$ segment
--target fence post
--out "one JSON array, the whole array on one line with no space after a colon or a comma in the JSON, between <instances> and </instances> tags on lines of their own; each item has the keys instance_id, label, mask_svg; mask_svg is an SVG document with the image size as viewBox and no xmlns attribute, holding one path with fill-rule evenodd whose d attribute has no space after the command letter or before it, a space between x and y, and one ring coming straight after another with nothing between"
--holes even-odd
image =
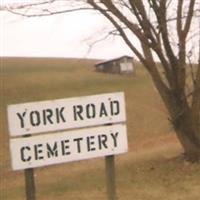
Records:
<instances>
[{"instance_id":1,"label":"fence post","mask_svg":"<svg viewBox=\"0 0 200 200\"><path fill-rule=\"evenodd\" d=\"M115 177L115 168L114 159L114 155L109 155L111 156L107 156L105 157L106 171L106 176L107 190L108 200L116 200L116 194Z\"/></svg>"}]
</instances>

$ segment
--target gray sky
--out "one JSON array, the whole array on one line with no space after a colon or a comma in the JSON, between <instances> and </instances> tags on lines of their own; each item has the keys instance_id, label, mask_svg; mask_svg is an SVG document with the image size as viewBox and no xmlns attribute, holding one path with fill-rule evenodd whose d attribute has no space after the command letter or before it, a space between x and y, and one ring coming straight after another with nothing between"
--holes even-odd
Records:
<instances>
[{"instance_id":1,"label":"gray sky","mask_svg":"<svg viewBox=\"0 0 200 200\"><path fill-rule=\"evenodd\" d=\"M105 35L111 27L108 21L101 15L93 12L85 11L78 11L80 12L67 13L60 15L56 15L48 17L41 17L27 18L19 16L6 12L0 12L0 56L28 56L51 57L75 57L98 58L107 59L124 55L134 55L119 37L111 37L98 43L88 53L89 45L96 41L105 37ZM198 36L189 40L188 46L188 50L195 49L193 52L194 61L198 61L198 55L199 47L198 42ZM176 33L173 33L174 27L172 26L170 33L171 40L174 44L174 50L177 46L177 40ZM16 2L33 2L33 0L1 0L0 5ZM200 25L197 18L193 23L193 32L191 33L199 34ZM139 50L140 46L135 38L132 38L132 41Z\"/></svg>"},{"instance_id":2,"label":"gray sky","mask_svg":"<svg viewBox=\"0 0 200 200\"><path fill-rule=\"evenodd\" d=\"M120 38L112 37L93 46L92 50L88 54L89 44L93 43L97 39L101 39L110 26L109 25L105 18L98 14L82 11L80 12L63 14L61 15L56 15L48 17L26 18L5 12L0 12L0 23L1 27L0 36L0 56L29 56L52 57L76 57L99 58L103 58L107 59L123 55L132 55L132 53Z\"/></svg>"}]
</instances>

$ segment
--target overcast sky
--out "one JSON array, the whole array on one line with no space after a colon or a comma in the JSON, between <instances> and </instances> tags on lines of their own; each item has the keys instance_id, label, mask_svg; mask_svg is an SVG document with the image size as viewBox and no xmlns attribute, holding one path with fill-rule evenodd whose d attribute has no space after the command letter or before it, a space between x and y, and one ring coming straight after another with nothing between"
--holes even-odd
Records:
<instances>
[{"instance_id":1,"label":"overcast sky","mask_svg":"<svg viewBox=\"0 0 200 200\"><path fill-rule=\"evenodd\" d=\"M0 21L1 25L0 38L0 56L28 56L51 57L76 57L99 58L107 59L123 55L132 55L132 53L120 38L112 37L93 46L92 50L88 54L89 44L93 43L96 40L103 38L105 33L110 27L108 22L101 15L94 13L83 11L80 12L63 14L61 15L56 15L49 17L25 18L5 12L0 12Z\"/></svg>"},{"instance_id":2,"label":"overcast sky","mask_svg":"<svg viewBox=\"0 0 200 200\"><path fill-rule=\"evenodd\" d=\"M0 56L26 56L49 57L64 57L93 58L108 59L124 55L128 55L133 56L133 54L123 41L118 37L111 37L98 43L88 52L90 44L105 37L105 35L111 27L109 23L102 15L89 11L82 11L58 15L54 15L49 17L35 17L31 18L23 17L6 12L0 11ZM194 61L198 61L198 37L191 37L188 49L196 49L193 53ZM35 2L32 0L0 0L0 5L16 2ZM199 34L200 26L199 21L195 20L193 26L193 33ZM171 30L170 33L175 45L177 45L176 37ZM139 50L139 45L136 43L134 44ZM136 42L136 41L133 37L131 41Z\"/></svg>"}]
</instances>

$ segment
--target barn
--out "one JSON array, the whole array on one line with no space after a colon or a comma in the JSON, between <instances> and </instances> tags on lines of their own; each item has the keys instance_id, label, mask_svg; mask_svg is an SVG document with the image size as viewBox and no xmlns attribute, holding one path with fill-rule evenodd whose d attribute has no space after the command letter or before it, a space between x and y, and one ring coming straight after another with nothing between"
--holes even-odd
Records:
<instances>
[{"instance_id":1,"label":"barn","mask_svg":"<svg viewBox=\"0 0 200 200\"><path fill-rule=\"evenodd\" d=\"M133 73L134 71L133 61L133 57L129 56L123 56L116 58L100 62L99 62L95 65L96 69L96 71L100 72L111 73L122 74L126 74Z\"/></svg>"}]
</instances>

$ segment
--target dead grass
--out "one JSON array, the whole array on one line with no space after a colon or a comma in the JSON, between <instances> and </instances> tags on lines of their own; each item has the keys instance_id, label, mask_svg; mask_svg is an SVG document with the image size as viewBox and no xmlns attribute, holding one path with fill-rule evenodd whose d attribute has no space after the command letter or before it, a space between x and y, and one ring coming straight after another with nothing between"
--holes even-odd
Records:
<instances>
[{"instance_id":1,"label":"dead grass","mask_svg":"<svg viewBox=\"0 0 200 200\"><path fill-rule=\"evenodd\" d=\"M145 71L138 66L135 75L125 76L97 73L93 69L94 60L63 60L51 59L47 60L39 59L10 59L1 62L1 84L0 91L1 95L0 116L1 123L0 134L0 199L5 200L20 200L25 199L24 192L24 180L23 171L12 171L10 167L9 146L9 138L7 128L7 121L6 108L9 104L33 101L62 98L118 91L124 91L126 97L128 134L129 142L129 153L116 157L117 187L118 200L194 200L200 199L200 169L198 164L190 164L184 161L180 156L182 150L173 133L172 128L167 120L167 114L163 105L148 76ZM35 169L35 176L38 200L63 200L67 199L72 200L102 200L106 199L104 160L103 158L39 168Z\"/></svg>"}]
</instances>

